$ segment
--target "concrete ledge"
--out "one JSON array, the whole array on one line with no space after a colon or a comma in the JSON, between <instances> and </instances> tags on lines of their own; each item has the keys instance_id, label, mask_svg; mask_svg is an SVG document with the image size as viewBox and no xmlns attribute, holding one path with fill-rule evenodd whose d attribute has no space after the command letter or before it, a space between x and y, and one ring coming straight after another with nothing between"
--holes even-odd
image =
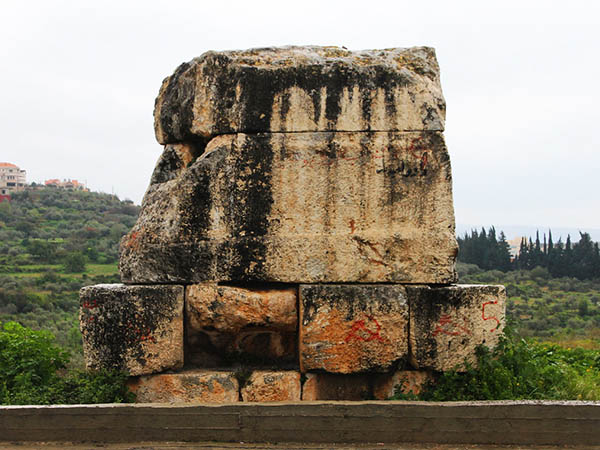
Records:
<instances>
[{"instance_id":1,"label":"concrete ledge","mask_svg":"<svg viewBox=\"0 0 600 450\"><path fill-rule=\"evenodd\" d=\"M600 444L600 402L552 402L528 401L423 403L419 402L371 402L314 402L194 405L137 404L133 405L15 406L0 407L0 440L7 442L122 442L165 441L270 442L353 443L417 443L462 444L594 445Z\"/></svg>"}]
</instances>

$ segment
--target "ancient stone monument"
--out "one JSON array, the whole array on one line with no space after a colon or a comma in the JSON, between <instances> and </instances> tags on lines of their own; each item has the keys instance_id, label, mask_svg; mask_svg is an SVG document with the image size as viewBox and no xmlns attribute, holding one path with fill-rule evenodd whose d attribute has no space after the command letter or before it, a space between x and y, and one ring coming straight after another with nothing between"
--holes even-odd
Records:
<instances>
[{"instance_id":1,"label":"ancient stone monument","mask_svg":"<svg viewBox=\"0 0 600 450\"><path fill-rule=\"evenodd\" d=\"M121 243L120 273L124 284L91 286L81 289L81 323L86 361L89 368L118 368L131 373L131 386L141 402L219 402L388 398L396 388L413 389L440 372L474 361L476 345L496 345L504 323L504 287L454 285L456 248L450 162L443 136L445 108L434 50L423 47L352 52L336 47L290 47L207 53L182 65L163 82L154 111L156 138L165 147L151 178L138 221Z\"/></svg>"}]
</instances>

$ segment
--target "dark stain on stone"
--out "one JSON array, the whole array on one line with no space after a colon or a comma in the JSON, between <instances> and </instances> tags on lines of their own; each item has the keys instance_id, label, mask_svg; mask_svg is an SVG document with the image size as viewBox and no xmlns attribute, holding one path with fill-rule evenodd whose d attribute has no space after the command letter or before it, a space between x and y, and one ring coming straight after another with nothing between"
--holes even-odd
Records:
<instances>
[{"instance_id":1,"label":"dark stain on stone","mask_svg":"<svg viewBox=\"0 0 600 450\"><path fill-rule=\"evenodd\" d=\"M398 286L382 285L306 285L300 287L300 300L302 304L302 322L306 324L312 321L319 308L327 304L332 309L347 310L345 320L350 321L359 319L363 312L370 313L375 306L378 314L384 315L403 307L407 308L406 303L406 297L402 288Z\"/></svg>"},{"instance_id":2,"label":"dark stain on stone","mask_svg":"<svg viewBox=\"0 0 600 450\"><path fill-rule=\"evenodd\" d=\"M167 324L176 316L182 288L166 286L156 287L131 286L120 289L110 289L99 287L89 287L82 290L80 294L82 333L88 345L95 350L94 357L96 368L105 368L126 370L128 359L134 359L143 366L146 362L146 355L143 350L143 342L155 341L158 328L163 324ZM86 308L85 303L94 300L97 307L92 309Z\"/></svg>"},{"instance_id":3,"label":"dark stain on stone","mask_svg":"<svg viewBox=\"0 0 600 450\"><path fill-rule=\"evenodd\" d=\"M371 121L371 108L372 104L371 91L371 87L361 88L360 94L361 96L361 106L362 116L365 124L367 124L366 130L370 130L371 128L370 119Z\"/></svg>"},{"instance_id":4,"label":"dark stain on stone","mask_svg":"<svg viewBox=\"0 0 600 450\"><path fill-rule=\"evenodd\" d=\"M289 111L290 107L290 95L288 90L281 95L281 126L282 130L285 130L285 120Z\"/></svg>"},{"instance_id":5,"label":"dark stain on stone","mask_svg":"<svg viewBox=\"0 0 600 450\"><path fill-rule=\"evenodd\" d=\"M178 154L171 145L167 145L158 160L150 180L150 185L155 184L163 183L175 178L177 173L183 168L183 162Z\"/></svg>"},{"instance_id":6,"label":"dark stain on stone","mask_svg":"<svg viewBox=\"0 0 600 450\"><path fill-rule=\"evenodd\" d=\"M338 61L307 65L274 67L269 69L245 65L238 65L227 55L211 52L203 57L180 66L170 78L162 99L160 119L163 127L172 138L180 141L185 138L191 129L193 101L197 69L201 66L202 76L211 87L211 109L215 112L214 125L205 138L218 134L235 132L254 133L269 131L274 98L294 87L300 88L310 96L314 107L314 122L318 123L321 117L321 88L326 88L325 115L328 122L326 128L333 130L341 112L341 102L344 87L351 93L355 85L361 93L363 116L368 124L371 117L372 92L381 87L385 93L386 112L391 116L396 114L393 91L399 87L405 87L414 83L410 75L405 75L383 65L361 67ZM282 119L284 119L290 108L284 95L282 106ZM237 123L236 129L232 129L232 109ZM435 111L427 112L427 120L431 120Z\"/></svg>"},{"instance_id":7,"label":"dark stain on stone","mask_svg":"<svg viewBox=\"0 0 600 450\"><path fill-rule=\"evenodd\" d=\"M181 230L187 239L195 240L202 236L206 236L211 224L210 213L212 205L211 187L212 183L211 171L213 163L198 160L186 175L194 178L193 182L184 183L190 187L190 191L184 195L180 196L181 200L180 212L181 216Z\"/></svg>"},{"instance_id":8,"label":"dark stain on stone","mask_svg":"<svg viewBox=\"0 0 600 450\"><path fill-rule=\"evenodd\" d=\"M237 157L230 163L226 177L233 182L227 184L226 191L221 193L219 197L230 201L226 206L228 211L227 218L228 225L232 238L228 246L232 254L230 265L227 269L228 275L227 279L234 280L243 280L254 279L258 276L263 275L263 265L267 251L264 238L268 233L269 225L268 219L273 203L271 188L272 165L273 155L270 147L263 142L267 137L260 135L256 138L248 138L240 143L241 147L233 150Z\"/></svg>"},{"instance_id":9,"label":"dark stain on stone","mask_svg":"<svg viewBox=\"0 0 600 450\"><path fill-rule=\"evenodd\" d=\"M197 65L190 63L183 63L176 69L172 76L168 78L160 111L160 119L163 130L167 138L167 142L173 143L182 141L189 137L193 119L193 104L195 96Z\"/></svg>"}]
</instances>

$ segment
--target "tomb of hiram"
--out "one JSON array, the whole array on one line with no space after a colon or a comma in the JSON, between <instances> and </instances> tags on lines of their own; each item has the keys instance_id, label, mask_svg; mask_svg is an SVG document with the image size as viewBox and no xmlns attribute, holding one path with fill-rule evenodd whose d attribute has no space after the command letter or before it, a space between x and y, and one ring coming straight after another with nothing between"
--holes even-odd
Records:
<instances>
[{"instance_id":1,"label":"tomb of hiram","mask_svg":"<svg viewBox=\"0 0 600 450\"><path fill-rule=\"evenodd\" d=\"M120 265L122 284L88 286L81 290L80 320L87 368L116 368L130 373L130 386L140 402L207 402L384 399L399 391L415 393L438 373L474 363L477 345L495 346L504 326L505 291L502 286L456 285L456 248L450 160L443 137L445 106L434 49L422 47L351 52L338 47L284 47L207 53L178 67L161 85L154 112L156 138L164 147L151 178L137 223L121 242Z\"/></svg>"}]
</instances>

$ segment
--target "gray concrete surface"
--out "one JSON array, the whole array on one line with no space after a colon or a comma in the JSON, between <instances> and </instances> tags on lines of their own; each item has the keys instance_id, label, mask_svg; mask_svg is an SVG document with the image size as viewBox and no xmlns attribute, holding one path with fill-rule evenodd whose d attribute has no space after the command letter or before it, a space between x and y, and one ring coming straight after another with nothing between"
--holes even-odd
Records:
<instances>
[{"instance_id":1,"label":"gray concrete surface","mask_svg":"<svg viewBox=\"0 0 600 450\"><path fill-rule=\"evenodd\" d=\"M163 443L149 442L114 444L93 444L61 443L61 445L42 443L0 443L0 450L34 450L90 450L94 449L119 450L162 450L185 449L216 450L244 449L251 450L279 450L283 449L308 450L352 450L356 449L361 450L471 450L475 449L484 450L519 450L523 449L546 450L557 450L557 446L485 445L465 445L423 444L386 444L382 443L364 444L354 444L350 446L342 444L313 444L307 443L265 444L237 443L222 443L206 442L194 443L172 442ZM592 450L599 450L600 446L560 446L561 449Z\"/></svg>"},{"instance_id":2,"label":"gray concrete surface","mask_svg":"<svg viewBox=\"0 0 600 450\"><path fill-rule=\"evenodd\" d=\"M333 443L345 448L406 448L422 448L415 444L476 445L511 445L524 446L565 445L600 446L600 402L528 402L460 402L438 403L402 402L319 402L194 405L139 404L135 405L19 406L0 407L0 442L21 444L45 442L50 443L84 442L96 445L105 444L104 448L179 448L187 448L185 442L194 443L191 448L315 448L334 448ZM253 447L239 447L240 442L258 444ZM326 446L306 447L308 441ZM281 447L268 447L263 443L275 443ZM137 442L155 442L145 447ZM111 447L107 444L120 444L126 447ZM64 449L66 444L56 445Z\"/></svg>"}]
</instances>

